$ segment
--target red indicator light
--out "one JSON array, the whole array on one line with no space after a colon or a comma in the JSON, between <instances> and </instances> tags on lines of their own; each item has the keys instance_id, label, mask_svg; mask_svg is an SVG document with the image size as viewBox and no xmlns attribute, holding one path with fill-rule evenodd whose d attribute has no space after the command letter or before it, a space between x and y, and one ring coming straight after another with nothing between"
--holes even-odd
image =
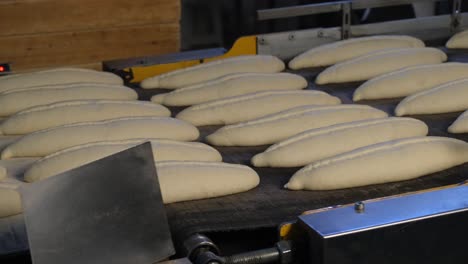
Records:
<instances>
[{"instance_id":1,"label":"red indicator light","mask_svg":"<svg viewBox=\"0 0 468 264\"><path fill-rule=\"evenodd\" d=\"M5 67L4 66L0 66L0 72L1 72L5 71Z\"/></svg>"}]
</instances>

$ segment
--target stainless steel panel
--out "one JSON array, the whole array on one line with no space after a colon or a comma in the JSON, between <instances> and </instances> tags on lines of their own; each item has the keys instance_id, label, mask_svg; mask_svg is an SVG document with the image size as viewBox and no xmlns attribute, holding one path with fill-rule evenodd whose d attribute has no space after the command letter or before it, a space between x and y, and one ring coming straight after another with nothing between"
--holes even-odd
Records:
<instances>
[{"instance_id":1,"label":"stainless steel panel","mask_svg":"<svg viewBox=\"0 0 468 264\"><path fill-rule=\"evenodd\" d=\"M174 253L171 237L162 200L150 143L140 145L44 180L29 184L22 191L24 214L32 259L35 264L56 264L111 263L115 264L140 263L151 263L166 259Z\"/></svg>"}]
</instances>

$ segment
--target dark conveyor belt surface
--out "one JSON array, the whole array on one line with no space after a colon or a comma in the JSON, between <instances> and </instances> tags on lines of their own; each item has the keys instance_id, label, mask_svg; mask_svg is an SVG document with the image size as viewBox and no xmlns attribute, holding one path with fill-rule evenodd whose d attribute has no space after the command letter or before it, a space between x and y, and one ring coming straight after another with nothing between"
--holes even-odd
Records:
<instances>
[{"instance_id":1,"label":"dark conveyor belt surface","mask_svg":"<svg viewBox=\"0 0 468 264\"><path fill-rule=\"evenodd\" d=\"M182 239L191 233L200 232L239 230L278 226L282 222L294 220L298 215L305 211L334 205L351 203L357 201L422 190L462 182L468 178L468 163L445 171L408 181L369 186L364 187L331 191L289 191L281 188L299 168L280 169L276 168L255 168L261 178L261 183L257 188L245 193L210 199L170 204L166 206L169 221L174 237ZM309 69L295 72L306 77L309 82L309 89L318 89L339 97L346 104L352 103L352 94L360 83L354 83L318 86L314 85L314 78L321 69ZM446 132L447 127L455 120L460 113L451 113L438 115L412 116L425 122L430 128L430 135L454 137L468 141L468 134L453 135ZM238 163L248 165L252 156L266 149L268 145L259 147L216 147L222 154L225 162ZM393 116L393 111L400 99L394 100L378 100L361 102L381 109ZM468 51L449 52L449 61L455 61L468 62ZM220 127L200 127L202 138ZM141 94L144 99L149 99L149 95L162 92L152 90ZM182 108L171 108L175 115Z\"/></svg>"}]
</instances>

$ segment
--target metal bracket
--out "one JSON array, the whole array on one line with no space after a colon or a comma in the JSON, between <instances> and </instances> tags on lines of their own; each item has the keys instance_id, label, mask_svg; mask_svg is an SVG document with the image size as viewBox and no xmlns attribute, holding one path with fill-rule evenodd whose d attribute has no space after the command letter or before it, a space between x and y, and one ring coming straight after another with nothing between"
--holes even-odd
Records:
<instances>
[{"instance_id":1,"label":"metal bracket","mask_svg":"<svg viewBox=\"0 0 468 264\"><path fill-rule=\"evenodd\" d=\"M352 3L350 2L345 2L341 5L342 14L342 18L341 37L343 39L348 39L350 36L351 22L351 17Z\"/></svg>"},{"instance_id":2,"label":"metal bracket","mask_svg":"<svg viewBox=\"0 0 468 264\"><path fill-rule=\"evenodd\" d=\"M453 0L453 7L451 16L451 20L450 29L452 33L456 32L458 29L461 23L461 15L460 17L461 9L461 0Z\"/></svg>"}]
</instances>

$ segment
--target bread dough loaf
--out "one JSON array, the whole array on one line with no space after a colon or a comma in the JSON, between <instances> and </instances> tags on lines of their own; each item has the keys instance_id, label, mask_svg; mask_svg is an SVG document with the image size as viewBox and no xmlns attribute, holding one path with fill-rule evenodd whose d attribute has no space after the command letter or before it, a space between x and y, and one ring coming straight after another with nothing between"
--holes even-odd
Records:
<instances>
[{"instance_id":1,"label":"bread dough loaf","mask_svg":"<svg viewBox=\"0 0 468 264\"><path fill-rule=\"evenodd\" d=\"M156 165L163 200L165 204L177 202L209 198L228 195L247 191L256 187L260 181L259 177L255 171L247 166L234 164L206 162L195 162L167 161L165 162L158 162Z\"/></svg>"},{"instance_id":2,"label":"bread dough loaf","mask_svg":"<svg viewBox=\"0 0 468 264\"><path fill-rule=\"evenodd\" d=\"M410 67L378 76L369 80L357 88L354 93L353 97L353 101L376 99L396 98L408 96L415 93L433 88L444 83L464 78L468 78L468 64L462 63L444 63L442 64L426 65Z\"/></svg>"},{"instance_id":3,"label":"bread dough loaf","mask_svg":"<svg viewBox=\"0 0 468 264\"><path fill-rule=\"evenodd\" d=\"M387 36L380 36L362 37L339 41L319 46L311 49L299 55L289 62L289 68L296 70L302 68L326 66L341 62L360 56L385 49L396 48L409 48L424 47L425 45L422 41L416 38L408 36L389 35Z\"/></svg>"},{"instance_id":4,"label":"bread dough loaf","mask_svg":"<svg viewBox=\"0 0 468 264\"><path fill-rule=\"evenodd\" d=\"M82 82L97 83L119 85L123 84L122 78L112 73L86 69L70 68L60 68L54 69L27 73L10 75L0 78L0 92L2 92L10 90L36 86L46 86L50 85L78 83Z\"/></svg>"},{"instance_id":5,"label":"bread dough loaf","mask_svg":"<svg viewBox=\"0 0 468 264\"><path fill-rule=\"evenodd\" d=\"M374 53L359 57L340 63L334 65L326 69L317 76L316 81L317 84L339 83L361 81L368 80L382 74L398 70L410 66L441 63L447 60L447 57L445 53L435 48L407 48L405 49L392 49Z\"/></svg>"},{"instance_id":6,"label":"bread dough loaf","mask_svg":"<svg viewBox=\"0 0 468 264\"><path fill-rule=\"evenodd\" d=\"M196 140L200 134L197 128L188 123L177 119L165 117L135 117L133 118L121 118L102 121L80 123L55 127L25 135L7 147L2 151L1 158L6 159L17 157L42 157L70 147L88 143L100 141L123 140L145 138L153 138L170 139L182 141L189 141Z\"/></svg>"},{"instance_id":7,"label":"bread dough loaf","mask_svg":"<svg viewBox=\"0 0 468 264\"><path fill-rule=\"evenodd\" d=\"M362 147L374 144L397 139L428 135L428 126L423 122L416 119L408 118L383 118L377 119L351 122L320 128L308 130L304 132L291 137L270 147L262 153L255 155L252 159L252 164L257 167L297 167L304 166L316 161L327 158Z\"/></svg>"},{"instance_id":8,"label":"bread dough loaf","mask_svg":"<svg viewBox=\"0 0 468 264\"><path fill-rule=\"evenodd\" d=\"M285 67L284 63L279 59L273 56L267 55L250 55L246 56L240 56L226 59L218 60L183 69L177 70L149 78L146 79L141 82L141 87L145 89L158 88L175 89L194 84L218 78L225 75L236 73L273 73L282 71Z\"/></svg>"},{"instance_id":9,"label":"bread dough loaf","mask_svg":"<svg viewBox=\"0 0 468 264\"><path fill-rule=\"evenodd\" d=\"M463 79L441 85L431 89L417 93L407 97L398 104L395 110L396 116L423 114L435 114L453 112L468 110L468 79Z\"/></svg>"},{"instance_id":10,"label":"bread dough loaf","mask_svg":"<svg viewBox=\"0 0 468 264\"><path fill-rule=\"evenodd\" d=\"M459 49L468 48L468 30L466 30L461 32L460 32L451 37L446 44L446 47L450 49Z\"/></svg>"},{"instance_id":11,"label":"bread dough loaf","mask_svg":"<svg viewBox=\"0 0 468 264\"><path fill-rule=\"evenodd\" d=\"M114 154L143 143L148 139L135 139L137 140L113 141L106 141L81 145L70 148L54 153L43 158L34 163L26 172L24 176L25 181L32 182L50 177L81 166ZM196 142L180 142L169 140L160 140L150 139L153 152L153 157L155 162L176 160L177 161L202 161L221 162L222 158L219 152L208 145Z\"/></svg>"},{"instance_id":12,"label":"bread dough loaf","mask_svg":"<svg viewBox=\"0 0 468 264\"><path fill-rule=\"evenodd\" d=\"M18 190L6 187L5 187L0 184L0 218L1 218L18 214L22 212L22 208L21 197L18 191Z\"/></svg>"},{"instance_id":13,"label":"bread dough loaf","mask_svg":"<svg viewBox=\"0 0 468 264\"><path fill-rule=\"evenodd\" d=\"M145 116L162 117L168 117L172 113L164 106L148 102L138 101L123 101L101 100L85 100L83 101L69 101L34 107L17 113L11 116L0 124L0 133L7 135L19 135L26 134L40 130L62 125L82 122L99 121L116 118L125 117L141 117Z\"/></svg>"},{"instance_id":14,"label":"bread dough loaf","mask_svg":"<svg viewBox=\"0 0 468 264\"><path fill-rule=\"evenodd\" d=\"M277 91L259 92L245 95L237 96L193 106L185 109L176 116L177 118L191 123L197 126L210 125L218 125L231 124L250 120L273 113L279 112L283 110L306 105L335 105L341 103L340 99L320 91Z\"/></svg>"},{"instance_id":15,"label":"bread dough loaf","mask_svg":"<svg viewBox=\"0 0 468 264\"><path fill-rule=\"evenodd\" d=\"M205 138L210 144L220 146L256 146L276 143L287 138L310 129L323 127L341 123L370 119L383 118L388 116L385 112L365 105L341 105L337 106L331 106L315 107L311 106L299 107L263 117L252 121L237 124L223 127Z\"/></svg>"},{"instance_id":16,"label":"bread dough loaf","mask_svg":"<svg viewBox=\"0 0 468 264\"><path fill-rule=\"evenodd\" d=\"M468 144L463 141L451 138L433 137L417 137L419 138L401 139L377 144L365 147L313 163L295 173L285 187L292 190L329 190L346 188L408 180L444 170L464 163L468 161Z\"/></svg>"},{"instance_id":17,"label":"bread dough loaf","mask_svg":"<svg viewBox=\"0 0 468 264\"><path fill-rule=\"evenodd\" d=\"M460 115L448 129L448 132L453 133L468 133L468 111L465 111L464 113Z\"/></svg>"},{"instance_id":18,"label":"bread dough loaf","mask_svg":"<svg viewBox=\"0 0 468 264\"><path fill-rule=\"evenodd\" d=\"M238 74L233 74L213 80L175 90L169 93L161 94L153 96L150 101L171 106L182 106L198 104L234 96L263 91L280 90L297 90L305 88L308 84L306 79L299 75L287 73L242 73Z\"/></svg>"},{"instance_id":19,"label":"bread dough loaf","mask_svg":"<svg viewBox=\"0 0 468 264\"><path fill-rule=\"evenodd\" d=\"M95 99L114 100L138 100L138 95L134 90L121 86L102 85L98 90L96 87L79 87L71 89L66 88L56 89L42 89L18 91L2 93L0 95L0 116L8 116L29 108L37 106L72 100L91 100Z\"/></svg>"}]
</instances>

